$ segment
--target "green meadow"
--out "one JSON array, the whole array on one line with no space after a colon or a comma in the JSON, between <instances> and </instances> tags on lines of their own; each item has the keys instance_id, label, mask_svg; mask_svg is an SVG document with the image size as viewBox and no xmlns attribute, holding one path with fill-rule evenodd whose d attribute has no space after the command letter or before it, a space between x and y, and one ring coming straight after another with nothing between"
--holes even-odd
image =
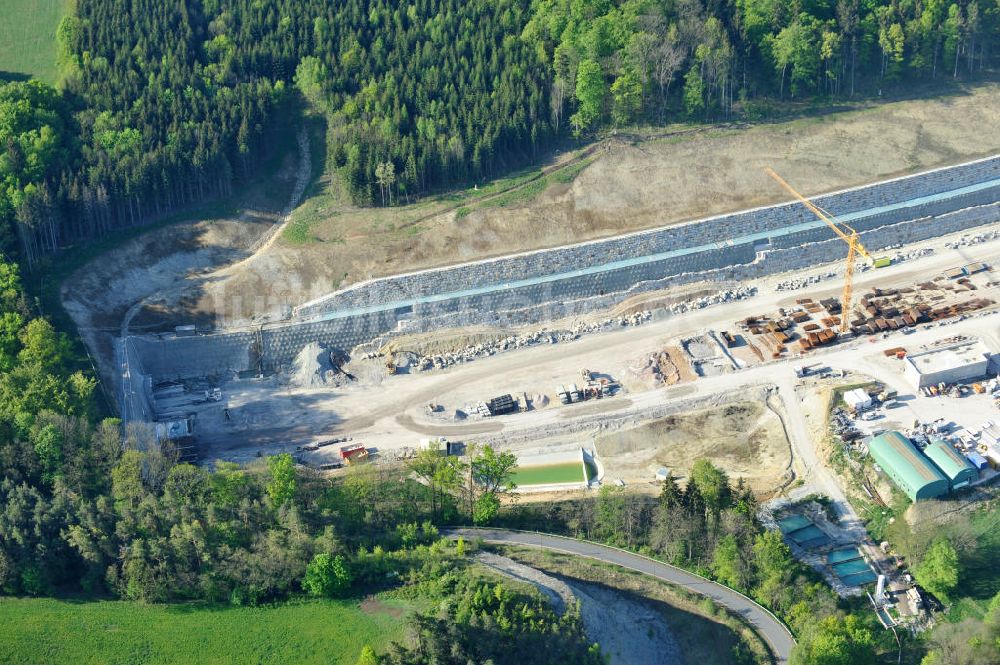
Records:
<instances>
[{"instance_id":1,"label":"green meadow","mask_svg":"<svg viewBox=\"0 0 1000 665\"><path fill-rule=\"evenodd\" d=\"M56 30L61 19L69 7L69 0L3 0L3 18L0 22L0 81L11 78L35 77L48 83L54 83L57 75L56 56Z\"/></svg>"},{"instance_id":2,"label":"green meadow","mask_svg":"<svg viewBox=\"0 0 1000 665\"><path fill-rule=\"evenodd\" d=\"M397 600L364 602L327 600L292 602L270 607L232 607L197 604L148 605L119 601L73 601L37 598L0 598L0 664L22 665L62 663L81 665L201 664L206 665L284 663L353 665L365 643L384 653L391 641L405 638L405 618L413 606Z\"/></svg>"}]
</instances>

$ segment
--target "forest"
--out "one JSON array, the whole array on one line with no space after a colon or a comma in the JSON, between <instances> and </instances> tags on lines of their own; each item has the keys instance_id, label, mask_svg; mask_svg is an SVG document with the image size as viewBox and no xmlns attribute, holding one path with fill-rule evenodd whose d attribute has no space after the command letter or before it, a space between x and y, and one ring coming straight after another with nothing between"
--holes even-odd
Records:
<instances>
[{"instance_id":1,"label":"forest","mask_svg":"<svg viewBox=\"0 0 1000 665\"><path fill-rule=\"evenodd\" d=\"M57 90L35 82L0 84L0 241L5 252L18 252L28 269L60 248L154 220L198 202L227 195L256 174L263 156L280 150L278 129L307 111L326 119L328 167L340 191L357 205L395 205L448 188L485 182L540 158L561 142L587 139L609 128L680 121L759 120L797 102L875 97L919 82L977 78L994 69L1000 28L999 0L795 0L422 0L399 4L381 0L278 0L266 3L249 0L80 0L57 29L60 79Z\"/></svg>"}]
</instances>

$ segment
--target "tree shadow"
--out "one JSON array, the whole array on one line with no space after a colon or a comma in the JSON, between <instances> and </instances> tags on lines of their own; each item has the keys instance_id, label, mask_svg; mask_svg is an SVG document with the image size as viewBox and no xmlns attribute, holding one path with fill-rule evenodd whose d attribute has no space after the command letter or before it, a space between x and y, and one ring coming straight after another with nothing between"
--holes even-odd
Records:
<instances>
[{"instance_id":1,"label":"tree shadow","mask_svg":"<svg viewBox=\"0 0 1000 665\"><path fill-rule=\"evenodd\" d=\"M33 76L22 72L16 72L4 70L0 70L0 83L17 82L22 82L30 80Z\"/></svg>"},{"instance_id":2,"label":"tree shadow","mask_svg":"<svg viewBox=\"0 0 1000 665\"><path fill-rule=\"evenodd\" d=\"M339 395L332 390L328 391L291 395L276 391L230 408L230 422L237 424L229 431L226 424L208 429L199 427L196 422L194 433L202 460L226 459L236 455L258 452L270 454L275 452L275 443L280 442L281 447L287 448L312 442L317 438L333 433L344 421L341 415L330 408ZM321 464L324 460L321 456L312 461ZM225 407L226 402L221 402L218 407L220 411ZM336 445L321 450L337 450ZM224 395L229 387L223 384L222 389Z\"/></svg>"}]
</instances>

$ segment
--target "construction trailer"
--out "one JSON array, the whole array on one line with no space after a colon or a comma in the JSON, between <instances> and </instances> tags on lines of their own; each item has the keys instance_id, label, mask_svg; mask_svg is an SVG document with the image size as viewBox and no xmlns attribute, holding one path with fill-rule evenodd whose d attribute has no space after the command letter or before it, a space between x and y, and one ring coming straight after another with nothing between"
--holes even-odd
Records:
<instances>
[{"instance_id":1,"label":"construction trailer","mask_svg":"<svg viewBox=\"0 0 1000 665\"><path fill-rule=\"evenodd\" d=\"M843 398L846 405L852 410L859 413L872 408L873 404L872 398L863 388L857 388L844 393Z\"/></svg>"},{"instance_id":2,"label":"construction trailer","mask_svg":"<svg viewBox=\"0 0 1000 665\"><path fill-rule=\"evenodd\" d=\"M447 448L447 438L443 437L428 437L419 439L418 447L422 451L427 451L432 450L445 455Z\"/></svg>"},{"instance_id":3,"label":"construction trailer","mask_svg":"<svg viewBox=\"0 0 1000 665\"><path fill-rule=\"evenodd\" d=\"M185 418L166 421L159 421L154 423L154 428L157 441L161 447L165 444L169 445L177 453L179 461L191 463L199 460L199 449L193 434L194 420L189 416Z\"/></svg>"},{"instance_id":4,"label":"construction trailer","mask_svg":"<svg viewBox=\"0 0 1000 665\"><path fill-rule=\"evenodd\" d=\"M925 500L945 495L950 491L949 479L904 435L897 431L889 431L872 438L868 445L871 456L887 476L913 501Z\"/></svg>"},{"instance_id":5,"label":"construction trailer","mask_svg":"<svg viewBox=\"0 0 1000 665\"><path fill-rule=\"evenodd\" d=\"M969 451L964 454L969 461L979 472L989 468L989 464L988 460L976 451Z\"/></svg>"},{"instance_id":6,"label":"construction trailer","mask_svg":"<svg viewBox=\"0 0 1000 665\"><path fill-rule=\"evenodd\" d=\"M980 439L985 445L992 446L1000 446L1000 426L992 422L987 422L981 427L980 434Z\"/></svg>"}]
</instances>

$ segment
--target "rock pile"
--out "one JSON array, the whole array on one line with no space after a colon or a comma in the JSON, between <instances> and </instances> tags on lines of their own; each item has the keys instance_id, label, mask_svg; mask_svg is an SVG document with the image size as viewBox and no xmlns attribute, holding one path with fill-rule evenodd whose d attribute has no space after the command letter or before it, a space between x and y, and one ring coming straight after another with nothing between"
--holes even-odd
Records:
<instances>
[{"instance_id":1,"label":"rock pile","mask_svg":"<svg viewBox=\"0 0 1000 665\"><path fill-rule=\"evenodd\" d=\"M970 246L1000 238L1000 229L994 229L994 230L977 234L970 236L963 236L957 241L945 243L945 246L950 249L954 249L965 246Z\"/></svg>"},{"instance_id":2,"label":"rock pile","mask_svg":"<svg viewBox=\"0 0 1000 665\"><path fill-rule=\"evenodd\" d=\"M633 314L610 317L597 321L579 323L570 329L554 330L544 328L518 335L512 335L493 341L467 346L457 351L425 356L417 354L410 363L410 371L426 371L445 368L456 364L470 362L478 358L488 357L511 350L545 344L554 344L576 340L586 335L618 328L642 325L653 318L653 311L644 310ZM662 310L671 314L679 314L715 305L743 300L756 294L756 287L749 286L725 290L689 301L672 304ZM359 358L365 360L382 357L381 351L363 353Z\"/></svg>"},{"instance_id":3,"label":"rock pile","mask_svg":"<svg viewBox=\"0 0 1000 665\"><path fill-rule=\"evenodd\" d=\"M701 297L691 301L686 301L670 305L666 310L674 314L678 314L700 309L719 304L734 302L746 299L756 295L758 289L753 286L742 286L737 288L720 291L716 293Z\"/></svg>"},{"instance_id":4,"label":"rock pile","mask_svg":"<svg viewBox=\"0 0 1000 665\"><path fill-rule=\"evenodd\" d=\"M781 281L776 286L776 291L783 291L798 290L810 285L818 283L824 280L836 277L837 273L833 271L831 271L817 275L813 275Z\"/></svg>"}]
</instances>

